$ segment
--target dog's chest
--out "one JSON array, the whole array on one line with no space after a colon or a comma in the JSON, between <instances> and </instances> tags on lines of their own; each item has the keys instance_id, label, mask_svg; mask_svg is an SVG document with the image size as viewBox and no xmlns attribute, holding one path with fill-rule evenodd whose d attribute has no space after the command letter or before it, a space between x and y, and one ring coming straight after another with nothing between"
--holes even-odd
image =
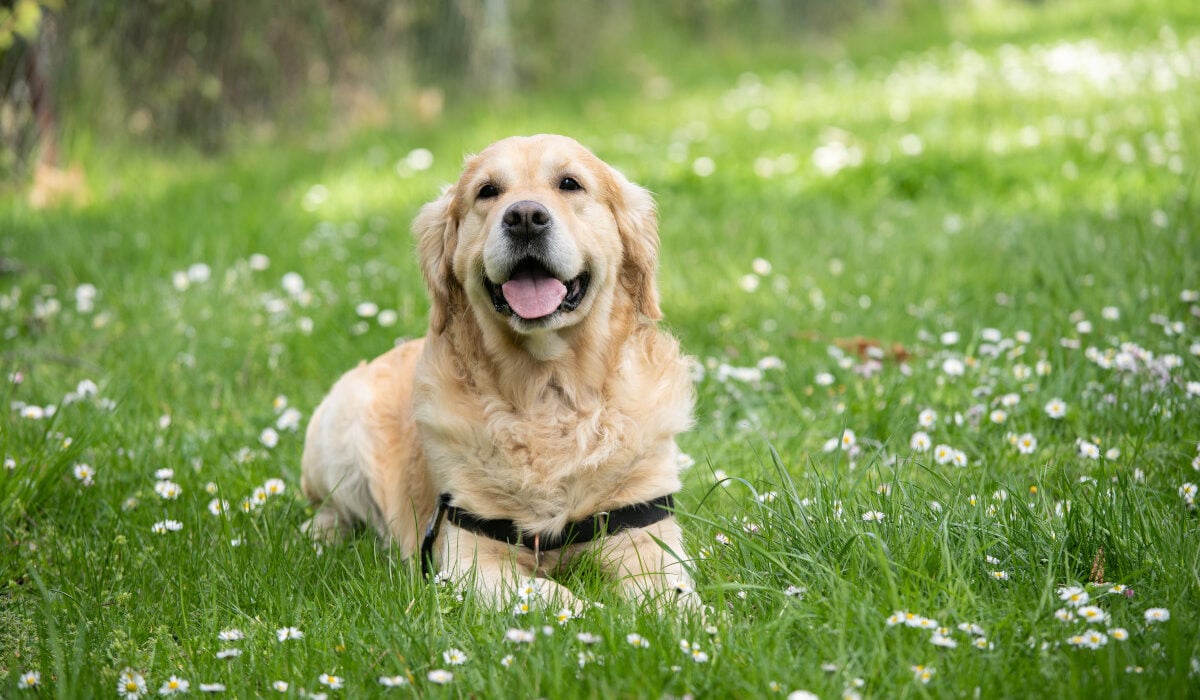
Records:
<instances>
[{"instance_id":1,"label":"dog's chest","mask_svg":"<svg viewBox=\"0 0 1200 700\"><path fill-rule=\"evenodd\" d=\"M452 440L438 441L430 465L442 473L443 479L473 493L480 501L548 516L586 507L616 490L646 448L646 430L621 406L597 401L593 406L575 406L550 391L540 401L521 411L507 404L478 405L469 429L446 434Z\"/></svg>"}]
</instances>

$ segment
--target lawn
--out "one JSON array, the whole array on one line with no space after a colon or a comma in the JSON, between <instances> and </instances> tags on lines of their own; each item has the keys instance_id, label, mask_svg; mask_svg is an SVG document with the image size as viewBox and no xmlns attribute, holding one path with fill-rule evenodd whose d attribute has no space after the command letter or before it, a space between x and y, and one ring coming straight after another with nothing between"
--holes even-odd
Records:
<instances>
[{"instance_id":1,"label":"lawn","mask_svg":"<svg viewBox=\"0 0 1200 700\"><path fill-rule=\"evenodd\" d=\"M16 192L0 193L0 458L0 696L106 697L131 682L166 693L171 677L234 697L281 695L477 697L783 697L800 690L831 697L1197 697L1200 675L1200 204L1200 12L1193 2L1069 2L970 4L902 21L881 15L833 40L797 47L730 45L653 61L631 86L615 80L594 95L555 90L519 101L451 110L441 122L245 143L218 157L134 146L81 131L67 145L87 174L91 203L36 211ZM660 209L664 322L696 360L697 424L680 442L689 458L679 502L705 616L637 610L585 566L568 583L600 605L571 620L553 609L493 610L445 584L433 585L366 533L338 546L314 547L297 529L311 513L298 485L306 419L340 372L424 331L428 306L407 228L417 208L457 175L462 156L510 133L566 132L655 193Z\"/></svg>"}]
</instances>

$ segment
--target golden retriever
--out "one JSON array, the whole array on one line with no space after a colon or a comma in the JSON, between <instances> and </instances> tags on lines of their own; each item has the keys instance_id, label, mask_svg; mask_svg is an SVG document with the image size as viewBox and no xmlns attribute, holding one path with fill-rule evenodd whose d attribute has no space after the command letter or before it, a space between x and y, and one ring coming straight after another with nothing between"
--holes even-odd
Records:
<instances>
[{"instance_id":1,"label":"golden retriever","mask_svg":"<svg viewBox=\"0 0 1200 700\"><path fill-rule=\"evenodd\" d=\"M493 604L507 604L520 587L573 606L580 601L551 579L582 554L592 552L603 571L635 599L695 601L679 526L661 498L681 489L675 436L689 428L694 397L687 367L676 340L656 327L661 315L655 277L658 251L657 216L652 197L569 137L542 135L504 139L467 160L460 179L418 213L413 226L420 266L431 297L429 335L403 344L343 375L315 411L307 430L302 466L302 489L318 510L305 528L315 537L329 539L364 523L407 556L420 556L424 537L434 567ZM561 542L563 533L590 530L601 536ZM607 518L637 516L614 527Z\"/></svg>"}]
</instances>

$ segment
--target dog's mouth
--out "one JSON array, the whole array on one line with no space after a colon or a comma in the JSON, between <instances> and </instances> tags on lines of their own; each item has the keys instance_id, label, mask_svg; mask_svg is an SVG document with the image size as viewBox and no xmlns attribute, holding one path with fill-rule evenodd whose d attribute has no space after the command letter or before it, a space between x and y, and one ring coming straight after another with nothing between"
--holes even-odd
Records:
<instances>
[{"instance_id":1,"label":"dog's mouth","mask_svg":"<svg viewBox=\"0 0 1200 700\"><path fill-rule=\"evenodd\" d=\"M507 316L515 315L525 320L536 320L546 318L556 313L574 311L584 299L589 286L590 274L586 271L571 280L561 280L541 263L533 258L526 258L517 264L512 270L507 281L498 284L491 281L485 273L483 280L496 311Z\"/></svg>"}]
</instances>

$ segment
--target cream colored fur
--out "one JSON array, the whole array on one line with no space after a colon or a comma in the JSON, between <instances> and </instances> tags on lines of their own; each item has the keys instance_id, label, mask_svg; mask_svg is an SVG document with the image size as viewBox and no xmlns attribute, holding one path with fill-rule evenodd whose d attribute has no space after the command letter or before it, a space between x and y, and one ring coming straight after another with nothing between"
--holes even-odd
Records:
<instances>
[{"instance_id":1,"label":"cream colored fur","mask_svg":"<svg viewBox=\"0 0 1200 700\"><path fill-rule=\"evenodd\" d=\"M468 160L459 181L421 210L414 223L420 263L432 300L429 336L402 345L344 374L317 409L307 430L301 487L319 509L308 526L314 537L331 538L363 522L407 556L416 554L440 492L452 494L454 504L484 518L511 519L526 531L555 534L569 522L679 490L676 435L690 427L693 391L677 342L656 327L661 315L655 283L658 243L655 207L650 196L570 138L546 135L500 141ZM444 521L435 549L435 565L497 605L509 605L515 586L535 577L545 594L578 605L573 595L550 579L584 552L597 551L602 568L636 598L674 599L676 588L690 589L680 529L673 517L646 528L621 532L594 543L578 544L534 558L533 551L480 537ZM580 307L537 325L497 313L482 278L503 235L499 220L509 203L534 200L547 208L554 219L553 249L565 267L589 270L592 282ZM558 189L564 175L578 180L581 192ZM478 198L482 185L497 185L498 197Z\"/></svg>"}]
</instances>

